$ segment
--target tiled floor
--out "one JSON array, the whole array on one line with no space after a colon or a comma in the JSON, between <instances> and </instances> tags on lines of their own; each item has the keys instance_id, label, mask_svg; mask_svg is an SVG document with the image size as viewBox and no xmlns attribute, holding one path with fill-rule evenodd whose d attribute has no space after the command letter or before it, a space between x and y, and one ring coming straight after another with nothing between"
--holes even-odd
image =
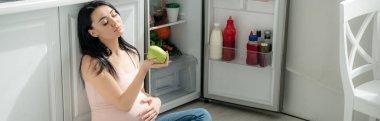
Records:
<instances>
[{"instance_id":1,"label":"tiled floor","mask_svg":"<svg viewBox=\"0 0 380 121\"><path fill-rule=\"evenodd\" d=\"M253 109L247 110L249 109L244 109L232 106L224 105L220 103L216 103L212 102L208 103L205 103L201 101L194 101L179 107L166 112L163 114L167 113L179 111L192 108L203 108L207 109L210 113L213 119L213 121L304 121L304 120L293 117L280 113L273 112L262 110L257 109Z\"/></svg>"}]
</instances>

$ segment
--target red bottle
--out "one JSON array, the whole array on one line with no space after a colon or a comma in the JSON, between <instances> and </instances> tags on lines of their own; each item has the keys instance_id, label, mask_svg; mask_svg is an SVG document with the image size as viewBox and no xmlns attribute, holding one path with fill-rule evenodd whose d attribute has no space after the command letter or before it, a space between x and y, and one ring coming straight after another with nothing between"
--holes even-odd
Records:
<instances>
[{"instance_id":1,"label":"red bottle","mask_svg":"<svg viewBox=\"0 0 380 121\"><path fill-rule=\"evenodd\" d=\"M257 35L253 35L253 34L252 30L249 37L249 41L247 43L247 51L246 64L251 65L258 65L258 56L259 46L258 39Z\"/></svg>"},{"instance_id":2,"label":"red bottle","mask_svg":"<svg viewBox=\"0 0 380 121\"><path fill-rule=\"evenodd\" d=\"M222 59L225 61L230 61L234 59L235 57L235 46L236 34L236 30L234 26L234 23L231 16L230 16L228 20L227 19L227 24L225 30L224 28L223 37L223 55Z\"/></svg>"}]
</instances>

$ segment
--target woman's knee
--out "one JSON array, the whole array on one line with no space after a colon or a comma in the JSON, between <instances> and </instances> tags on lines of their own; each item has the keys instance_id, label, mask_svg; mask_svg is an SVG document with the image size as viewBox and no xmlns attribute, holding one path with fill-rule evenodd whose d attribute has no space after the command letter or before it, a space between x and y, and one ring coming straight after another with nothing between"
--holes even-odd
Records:
<instances>
[{"instance_id":1,"label":"woman's knee","mask_svg":"<svg viewBox=\"0 0 380 121\"><path fill-rule=\"evenodd\" d=\"M204 114L209 114L209 113L206 109L202 108L198 108L194 109L198 111L197 112Z\"/></svg>"},{"instance_id":2,"label":"woman's knee","mask_svg":"<svg viewBox=\"0 0 380 121\"><path fill-rule=\"evenodd\" d=\"M205 109L203 108L197 108L193 110L196 110L197 113L205 119L211 120L211 116L209 112Z\"/></svg>"}]
</instances>

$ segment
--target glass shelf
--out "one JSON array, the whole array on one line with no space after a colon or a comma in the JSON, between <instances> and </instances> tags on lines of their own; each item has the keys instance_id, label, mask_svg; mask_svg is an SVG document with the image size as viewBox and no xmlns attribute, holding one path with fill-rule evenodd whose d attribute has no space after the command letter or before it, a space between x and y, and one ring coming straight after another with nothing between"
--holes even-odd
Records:
<instances>
[{"instance_id":1,"label":"glass shelf","mask_svg":"<svg viewBox=\"0 0 380 121\"><path fill-rule=\"evenodd\" d=\"M174 22L161 25L158 26L150 27L149 30L153 30L165 27L170 26L172 26L184 23L187 21L185 20L179 20L176 22Z\"/></svg>"},{"instance_id":2,"label":"glass shelf","mask_svg":"<svg viewBox=\"0 0 380 121\"><path fill-rule=\"evenodd\" d=\"M209 60L214 61L218 61L228 63L236 64L254 67L262 68L271 67L272 57L272 52L262 53L263 52L250 51L232 48L222 47L223 48L217 47L208 46L208 55ZM210 53L210 49L213 49L221 52L219 56L215 56L211 57ZM231 57L226 57L229 56Z\"/></svg>"}]
</instances>

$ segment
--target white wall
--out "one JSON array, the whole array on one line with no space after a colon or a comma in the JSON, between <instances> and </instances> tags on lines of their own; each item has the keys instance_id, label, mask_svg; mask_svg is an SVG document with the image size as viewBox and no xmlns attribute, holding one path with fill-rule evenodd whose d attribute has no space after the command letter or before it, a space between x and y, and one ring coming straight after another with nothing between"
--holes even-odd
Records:
<instances>
[{"instance_id":1,"label":"white wall","mask_svg":"<svg viewBox=\"0 0 380 121\"><path fill-rule=\"evenodd\" d=\"M339 66L339 3L343 0L290 0L287 46L284 99L284 108L283 112L313 121L343 121L343 92L340 75ZM365 115L355 112L354 117L356 121L362 121L367 120Z\"/></svg>"}]
</instances>

